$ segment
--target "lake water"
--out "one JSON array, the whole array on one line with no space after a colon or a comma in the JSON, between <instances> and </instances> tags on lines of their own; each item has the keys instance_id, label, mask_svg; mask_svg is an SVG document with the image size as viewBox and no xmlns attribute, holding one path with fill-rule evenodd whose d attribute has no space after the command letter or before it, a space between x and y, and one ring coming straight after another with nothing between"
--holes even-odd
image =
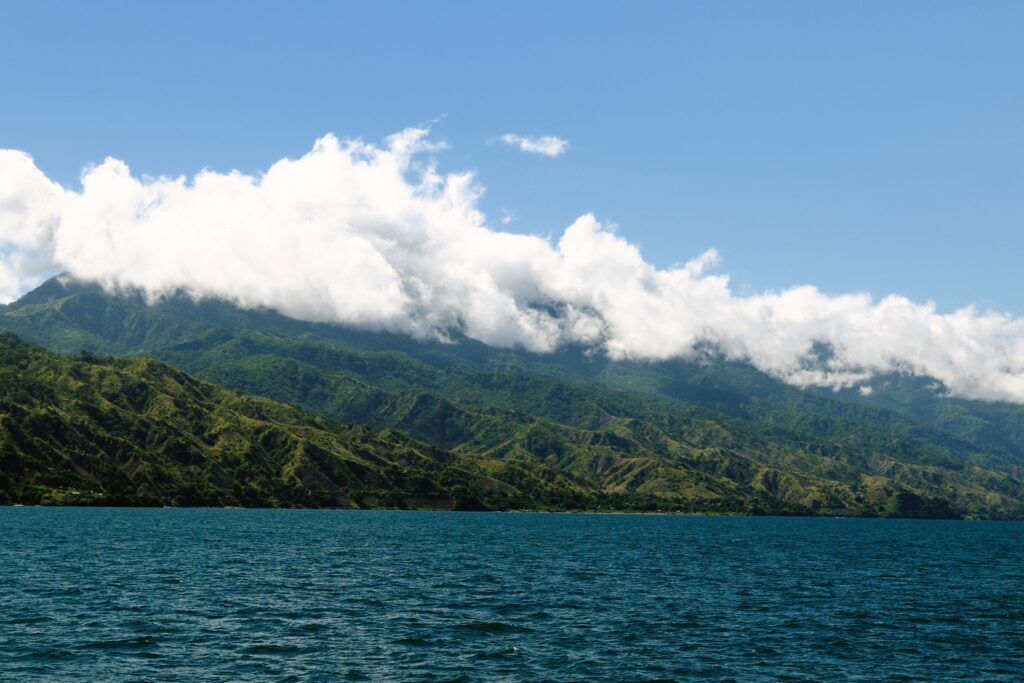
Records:
<instances>
[{"instance_id":1,"label":"lake water","mask_svg":"<svg viewBox=\"0 0 1024 683\"><path fill-rule=\"evenodd\" d=\"M560 681L633 680L1023 680L1024 664L1024 523L601 515L173 509L58 509L0 507L0 680L457 680Z\"/></svg>"}]
</instances>

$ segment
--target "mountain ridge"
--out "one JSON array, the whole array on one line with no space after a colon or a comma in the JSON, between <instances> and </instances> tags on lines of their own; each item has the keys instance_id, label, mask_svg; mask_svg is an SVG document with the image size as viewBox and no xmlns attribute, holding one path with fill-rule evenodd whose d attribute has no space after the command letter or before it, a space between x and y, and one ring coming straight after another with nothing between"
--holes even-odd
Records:
<instances>
[{"instance_id":1,"label":"mountain ridge","mask_svg":"<svg viewBox=\"0 0 1024 683\"><path fill-rule=\"evenodd\" d=\"M94 284L50 281L0 312L0 327L62 353L149 354L211 382L293 404L338 421L366 423L373 429L399 429L438 448L464 455L543 464L584 480L597 489L653 496L667 506L678 503L689 486L717 491L728 500L732 486L747 496L767 496L780 511L807 514L884 514L891 498L903 495L945 502L954 515L1019 518L1024 512L1021 486L1024 438L1011 431L984 439L969 430L958 432L912 416L909 408L790 387L752 368L714 358L657 364L608 361L570 349L546 356L492 348L467 339L445 344L296 321L270 311L245 311L225 302L172 297L151 305L133 293L110 294ZM992 410L1012 425L1017 408L959 402L963 411Z\"/></svg>"},{"instance_id":2,"label":"mountain ridge","mask_svg":"<svg viewBox=\"0 0 1024 683\"><path fill-rule=\"evenodd\" d=\"M359 425L341 425L270 400L247 396L203 382L152 358L103 359L87 354L74 358L59 357L6 333L0 333L0 502L58 504L179 505L233 505L281 507L405 507L459 509L501 509L511 507L566 509L599 505L602 501L564 475L538 467L527 473L447 453L392 431L375 432ZM532 476L548 477L526 493L507 480L522 483Z\"/></svg>"}]
</instances>

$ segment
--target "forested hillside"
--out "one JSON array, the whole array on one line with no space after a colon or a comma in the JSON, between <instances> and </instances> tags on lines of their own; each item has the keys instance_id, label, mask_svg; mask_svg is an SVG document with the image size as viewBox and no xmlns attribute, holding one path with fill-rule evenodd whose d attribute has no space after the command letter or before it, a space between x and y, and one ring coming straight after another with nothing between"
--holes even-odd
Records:
<instances>
[{"instance_id":1,"label":"forested hillside","mask_svg":"<svg viewBox=\"0 0 1024 683\"><path fill-rule=\"evenodd\" d=\"M582 505L596 505L601 495L620 497L609 504L672 508L813 514L1022 516L1024 508L1021 408L944 398L927 385L906 388L904 378L887 378L872 398L792 388L744 364L725 362L711 354L697 360L662 363L615 363L576 348L545 356L492 348L470 340L443 343L295 321L268 311L245 311L221 301L196 302L177 296L151 306L132 293L110 294L93 285L52 280L1 312L0 326L63 354L85 350L99 355L152 355L205 380L300 407L337 422L366 424L371 430L396 430L471 462L548 468L592 495Z\"/></svg>"}]
</instances>

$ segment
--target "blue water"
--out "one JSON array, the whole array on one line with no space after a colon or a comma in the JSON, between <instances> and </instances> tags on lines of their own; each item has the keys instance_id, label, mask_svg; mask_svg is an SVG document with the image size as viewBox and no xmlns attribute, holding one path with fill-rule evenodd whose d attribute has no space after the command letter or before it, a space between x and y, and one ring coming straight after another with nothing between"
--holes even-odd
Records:
<instances>
[{"instance_id":1,"label":"blue water","mask_svg":"<svg viewBox=\"0 0 1024 683\"><path fill-rule=\"evenodd\" d=\"M634 680L1023 680L1024 672L1024 524L920 521L400 512L0 508L0 680L136 680Z\"/></svg>"}]
</instances>

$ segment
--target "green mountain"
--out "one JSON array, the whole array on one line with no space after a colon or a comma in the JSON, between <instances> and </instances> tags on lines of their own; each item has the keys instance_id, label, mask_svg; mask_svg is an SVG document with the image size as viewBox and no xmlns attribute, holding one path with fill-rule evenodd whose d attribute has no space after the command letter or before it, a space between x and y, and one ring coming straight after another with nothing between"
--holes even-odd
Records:
<instances>
[{"instance_id":1,"label":"green mountain","mask_svg":"<svg viewBox=\"0 0 1024 683\"><path fill-rule=\"evenodd\" d=\"M423 507L468 509L522 507L563 509L606 505L629 507L633 502L614 496L601 496L559 472L535 463L528 467L447 453L389 431L375 433L362 426L342 425L266 399L250 397L203 382L151 358L99 359L88 354L69 360L5 334L0 334L0 502L67 504L352 507Z\"/></svg>"},{"instance_id":2,"label":"green mountain","mask_svg":"<svg viewBox=\"0 0 1024 683\"><path fill-rule=\"evenodd\" d=\"M374 430L399 430L464 462L554 472L591 497L579 499L583 507L604 504L651 508L764 513L1024 517L1024 412L1018 407L945 398L926 385L912 386L904 378L890 378L885 386L902 387L863 397L792 388L744 364L726 362L710 353L697 361L660 363L613 363L577 348L546 356L492 348L467 339L443 343L295 321L269 311L246 311L221 301L194 301L179 295L151 306L134 293L108 294L95 285L61 282L55 278L0 312L0 327L66 355L82 350L105 355L151 355L208 381L294 405L339 422L363 424Z\"/></svg>"}]
</instances>

